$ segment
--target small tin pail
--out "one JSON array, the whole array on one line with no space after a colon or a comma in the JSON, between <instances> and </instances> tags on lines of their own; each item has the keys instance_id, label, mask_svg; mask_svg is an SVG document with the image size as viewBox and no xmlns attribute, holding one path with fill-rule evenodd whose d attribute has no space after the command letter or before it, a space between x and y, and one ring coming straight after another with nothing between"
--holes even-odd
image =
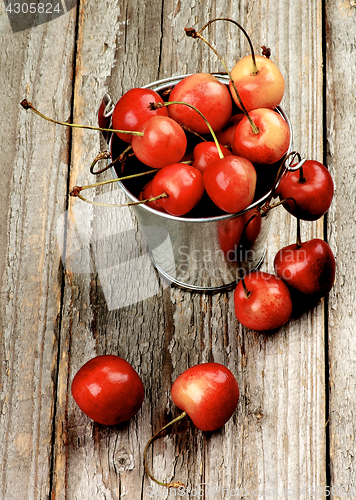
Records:
<instances>
[{"instance_id":1,"label":"small tin pail","mask_svg":"<svg viewBox=\"0 0 356 500\"><path fill-rule=\"evenodd\" d=\"M131 206L138 221L139 228L145 237L152 260L159 273L172 283L187 289L198 291L213 292L232 287L247 273L259 268L265 255L267 239L273 210L261 215L258 209L262 207L270 197L280 163L270 166L262 166L257 172L258 181L255 199L251 205L237 214L228 214L220 212L210 214L206 208L198 208L185 217L177 217L155 210L144 204ZM143 177L141 183L137 179L118 183L130 202L136 201L141 190L149 179ZM171 88L187 75L157 81L145 86L159 93ZM123 143L114 134L111 142L112 160L123 152ZM288 153L292 150L292 131L290 122L282 107L276 109L288 124L291 132L291 138ZM228 76L223 74L214 74L222 83L229 84ZM132 167L125 169L125 173L132 173ZM116 177L119 173L114 171Z\"/></svg>"}]
</instances>

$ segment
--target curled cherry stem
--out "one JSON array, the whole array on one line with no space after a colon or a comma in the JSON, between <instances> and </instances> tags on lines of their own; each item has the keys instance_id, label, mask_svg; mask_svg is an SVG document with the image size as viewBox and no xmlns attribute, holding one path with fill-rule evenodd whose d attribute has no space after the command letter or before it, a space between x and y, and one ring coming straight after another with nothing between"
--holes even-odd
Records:
<instances>
[{"instance_id":1,"label":"curled cherry stem","mask_svg":"<svg viewBox=\"0 0 356 500\"><path fill-rule=\"evenodd\" d=\"M288 168L287 163L291 164L297 155L300 158L299 152L292 151L285 156L281 164L278 169L274 183L270 194L266 203L269 204L271 201L282 177Z\"/></svg>"},{"instance_id":2,"label":"curled cherry stem","mask_svg":"<svg viewBox=\"0 0 356 500\"><path fill-rule=\"evenodd\" d=\"M112 132L125 134L139 136L144 136L143 132L136 131L132 131L118 130L98 127L86 125L73 124L52 119L43 114L39 111L26 99L25 99L20 103L25 110L29 109L42 118L52 123L64 126L75 128L95 130L103 132Z\"/></svg>"},{"instance_id":3,"label":"curled cherry stem","mask_svg":"<svg viewBox=\"0 0 356 500\"><path fill-rule=\"evenodd\" d=\"M259 132L258 128L251 118L246 109L243 103L230 72L225 62L215 48L198 32L192 28L185 29L187 35L195 38L200 38L203 42L207 44L208 46L215 54L219 59L223 65L225 69L233 87L241 107L244 114L248 120L251 126L253 133L257 135Z\"/></svg>"},{"instance_id":4,"label":"curled cherry stem","mask_svg":"<svg viewBox=\"0 0 356 500\"><path fill-rule=\"evenodd\" d=\"M217 18L212 20L211 20L204 25L198 32L200 34L211 24L216 21L226 21L230 22L234 24L242 31L246 38L249 44L251 52L251 55L253 63L253 69L252 73L253 75L257 75L259 71L258 70L255 57L254 49L250 38L245 29L236 21L232 19L228 18Z\"/></svg>"},{"instance_id":5,"label":"curled cherry stem","mask_svg":"<svg viewBox=\"0 0 356 500\"><path fill-rule=\"evenodd\" d=\"M144 457L144 467L147 474L151 479L153 481L157 484L169 488L175 488L186 487L181 481L173 481L168 483L161 482L155 478L148 468L147 461L147 452L150 445L159 435L162 432L166 429L171 426L175 423L183 419L188 413L184 412L163 427L153 436L151 438L146 445L143 453Z\"/></svg>"},{"instance_id":6,"label":"curled cherry stem","mask_svg":"<svg viewBox=\"0 0 356 500\"><path fill-rule=\"evenodd\" d=\"M124 161L127 154L132 148L130 144L116 159L111 162L101 169L99 170L94 171L94 168L97 163L101 160L111 158L111 156L110 152L106 150L98 154L93 161L90 167L90 173L94 175L96 175L100 174L104 172L115 165L118 162L124 164ZM121 174L123 171L123 169L121 169Z\"/></svg>"},{"instance_id":7,"label":"curled cherry stem","mask_svg":"<svg viewBox=\"0 0 356 500\"><path fill-rule=\"evenodd\" d=\"M104 151L99 153L94 159L90 167L90 173L96 175L101 173L107 170L112 164L112 163L99 170L95 171L94 170L95 165L100 161L103 160L111 158L111 155L109 151L107 150Z\"/></svg>"}]
</instances>

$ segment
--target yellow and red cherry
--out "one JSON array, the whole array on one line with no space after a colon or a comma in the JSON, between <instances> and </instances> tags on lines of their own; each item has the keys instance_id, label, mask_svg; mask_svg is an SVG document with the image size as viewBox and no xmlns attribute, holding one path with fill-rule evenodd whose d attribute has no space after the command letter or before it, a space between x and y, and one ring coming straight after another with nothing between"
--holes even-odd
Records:
<instances>
[{"instance_id":1,"label":"yellow and red cherry","mask_svg":"<svg viewBox=\"0 0 356 500\"><path fill-rule=\"evenodd\" d=\"M138 131L142 133L142 136L134 136L132 140L132 148L137 159L146 165L153 168L161 168L170 164L178 162L182 159L186 151L187 145L187 139L185 134L181 127L172 118L163 116L153 116L140 127Z\"/></svg>"},{"instance_id":2,"label":"yellow and red cherry","mask_svg":"<svg viewBox=\"0 0 356 500\"><path fill-rule=\"evenodd\" d=\"M298 170L288 171L283 175L277 190L280 200L284 200L283 205L288 212L300 219L310 221L315 221L324 215L328 210L332 202L334 191L334 185L332 177L328 170L322 163L312 160L307 160Z\"/></svg>"},{"instance_id":3,"label":"yellow and red cherry","mask_svg":"<svg viewBox=\"0 0 356 500\"><path fill-rule=\"evenodd\" d=\"M231 418L237 407L239 399L239 387L236 379L232 372L222 364L214 362L207 362L189 368L178 377L172 385L171 396L173 401L183 412L159 430L147 443L144 450L144 467L147 474L155 483L168 488L185 488L185 485L180 481L174 480L170 482L164 482L157 480L148 468L147 453L149 446L163 430L185 418L188 415L196 427L203 431L214 431L225 425L226 422Z\"/></svg>"},{"instance_id":4,"label":"yellow and red cherry","mask_svg":"<svg viewBox=\"0 0 356 500\"><path fill-rule=\"evenodd\" d=\"M157 172L152 180L152 191L153 197L166 193L168 197L157 200L164 210L170 214L176 216L183 216L190 212L200 201L204 193L204 187L203 178L201 172L194 168L190 165L181 163L175 163L162 168Z\"/></svg>"},{"instance_id":5,"label":"yellow and red cherry","mask_svg":"<svg viewBox=\"0 0 356 500\"><path fill-rule=\"evenodd\" d=\"M265 165L272 164L278 161L285 155L289 148L291 135L289 127L287 123L280 114L273 110L266 108L261 108L250 111L249 116L258 129L258 133L255 133L247 117L243 118L236 128L232 147L236 154L246 158L256 165L261 164Z\"/></svg>"},{"instance_id":6,"label":"yellow and red cherry","mask_svg":"<svg viewBox=\"0 0 356 500\"><path fill-rule=\"evenodd\" d=\"M216 160L220 159L220 155L216 145L214 141L204 141L199 143L194 147L193 154L193 161L192 166L198 169L202 174L206 168L208 164ZM225 147L220 144L221 151L224 157L232 155L231 151Z\"/></svg>"},{"instance_id":7,"label":"yellow and red cherry","mask_svg":"<svg viewBox=\"0 0 356 500\"><path fill-rule=\"evenodd\" d=\"M153 109L149 107L150 103L155 102L163 103L163 100L159 94L151 89L137 88L133 88L126 92L118 101L114 108L112 116L112 125L114 130L138 131L143 124L153 116L169 116L166 108ZM133 136L128 134L124 134L116 133L125 142L131 143Z\"/></svg>"},{"instance_id":8,"label":"yellow and red cherry","mask_svg":"<svg viewBox=\"0 0 356 500\"><path fill-rule=\"evenodd\" d=\"M292 311L292 299L288 287L283 281L272 274L265 272L256 271L249 274L244 278L240 280L235 289L234 296L234 307L237 320L244 326L250 329L260 331L267 331L277 329L284 325L290 318Z\"/></svg>"},{"instance_id":9,"label":"yellow and red cherry","mask_svg":"<svg viewBox=\"0 0 356 500\"><path fill-rule=\"evenodd\" d=\"M263 108L275 109L281 102L284 94L285 86L285 81L283 76L278 68L269 58L258 55L255 56L257 72L254 69L252 56L248 55L237 62L231 71L231 75L241 99L248 113L254 109ZM230 81L229 85L232 96L236 104L241 107L235 91Z\"/></svg>"},{"instance_id":10,"label":"yellow and red cherry","mask_svg":"<svg viewBox=\"0 0 356 500\"><path fill-rule=\"evenodd\" d=\"M230 418L236 410L239 399L239 387L236 378L230 370L220 363L211 362L209 363L203 363L189 368L178 377L172 385L171 394L172 399L176 406L185 412L190 418L196 427L203 431L213 431L218 429L224 425Z\"/></svg>"},{"instance_id":11,"label":"yellow and red cherry","mask_svg":"<svg viewBox=\"0 0 356 500\"><path fill-rule=\"evenodd\" d=\"M220 130L230 118L232 111L232 100L228 87L212 75L205 73L198 73L186 77L177 84L172 90L169 97L169 101L174 102L178 101L187 103L198 109L204 116L211 126L214 131ZM210 132L205 120L197 114L195 110L180 104L169 105L169 114L174 120L199 134L206 134Z\"/></svg>"},{"instance_id":12,"label":"yellow and red cherry","mask_svg":"<svg viewBox=\"0 0 356 500\"><path fill-rule=\"evenodd\" d=\"M255 192L257 178L255 169L252 163L246 158L230 155L210 163L206 168L203 174L205 188L208 195L218 208L226 212L231 213L236 213L248 207L253 200Z\"/></svg>"}]
</instances>

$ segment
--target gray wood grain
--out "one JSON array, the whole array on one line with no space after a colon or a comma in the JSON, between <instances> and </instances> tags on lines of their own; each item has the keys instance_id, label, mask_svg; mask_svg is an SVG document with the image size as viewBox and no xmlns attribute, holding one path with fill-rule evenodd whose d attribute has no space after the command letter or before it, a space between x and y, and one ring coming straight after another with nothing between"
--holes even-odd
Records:
<instances>
[{"instance_id":1,"label":"gray wood grain","mask_svg":"<svg viewBox=\"0 0 356 500\"><path fill-rule=\"evenodd\" d=\"M355 121L355 72L356 54L355 50L356 24L356 10L353 2L326 2L326 32L327 118L328 141L327 146L327 162L336 184L335 197L328 219L328 233L330 243L335 251L336 263L336 284L330 296L329 309L329 361L330 379L329 383L330 397L329 423L330 433L331 483L334 487L332 498L346 498L356 494L354 421L355 401L351 394L354 394L355 350L355 291L354 287L355 255L354 241L356 232L354 171L355 165L355 141L350 140Z\"/></svg>"},{"instance_id":2,"label":"gray wood grain","mask_svg":"<svg viewBox=\"0 0 356 500\"><path fill-rule=\"evenodd\" d=\"M312 488L325 488L328 475L327 458L325 367L325 320L328 302L322 301L272 334L253 332L236 323L233 305L233 291L211 294L190 293L162 282L148 259L146 246L137 233L137 225L129 209L94 207L68 196L68 187L94 182L88 166L104 145L98 133L85 130L70 131L44 122L17 105L26 96L42 111L53 117L96 126L97 110L103 95L108 91L115 101L130 88L173 75L224 69L204 44L185 36L184 27L200 27L212 17L228 16L245 26L257 51L261 45L268 45L287 82L283 105L293 124L294 146L302 156L322 161L324 140L328 141L327 159L338 190L328 221L329 241L338 258L338 280L329 302L330 431L331 485L353 485L352 369L353 293L348 276L353 234L348 223L354 220L352 197L352 141L347 137L352 121L352 60L355 12L350 3L327 2L327 137L323 137L323 14L321 1L225 1L124 1L107 3L80 1L78 19L75 10L45 25L12 35L4 11L0 12L2 74L0 89L5 98L1 147L2 186L0 230L5 235L0 244L2 405L0 419L1 495L7 499L122 499L171 498L173 493L154 485L144 473L142 455L144 446L153 433L180 413L170 399L170 385L183 370L199 362L216 361L227 365L237 377L241 394L237 411L224 428L212 433L202 433L187 418L153 443L149 456L152 469L159 480L179 479L196 492L202 487L206 499L214 491L216 499L231 496L251 498L256 490L270 496L301 497ZM127 423L111 428L92 423L77 407L69 391L75 373L88 359L103 353L120 355L129 361L142 377L146 393L141 411ZM235 26L218 21L206 34L231 67L240 56L248 54L248 45ZM275 252L296 239L296 221L279 206L274 213L263 270L272 271ZM117 186L94 189L91 195L100 201L117 202L124 199ZM323 237L324 223L302 223L302 238ZM98 178L111 178L107 172Z\"/></svg>"},{"instance_id":3,"label":"gray wood grain","mask_svg":"<svg viewBox=\"0 0 356 500\"><path fill-rule=\"evenodd\" d=\"M33 101L47 114L69 118L71 109L75 20L72 13L59 18L51 23L18 33L12 33L4 10L1 11L1 93L2 99L1 156L1 174L3 194L0 201L1 225L1 417L0 445L1 477L0 497L11 499L26 498L33 499L48 498L50 491L52 441L60 319L62 276L61 262L56 241L56 220L66 208L69 147L69 130L58 130L21 108L20 101L25 97Z\"/></svg>"},{"instance_id":4,"label":"gray wood grain","mask_svg":"<svg viewBox=\"0 0 356 500\"><path fill-rule=\"evenodd\" d=\"M178 412L170 400L170 384L183 370L196 363L213 360L226 364L236 375L241 388L241 398L237 412L224 428L210 435L198 432L190 422L180 423L175 432L155 441L150 458L154 472L160 480L180 479L193 489L204 483L206 496L212 488L250 492L255 489L277 491L291 489L297 496L305 486L325 486L324 302L272 335L250 332L238 325L233 314L233 292L209 296L168 288L138 303L108 310L106 285L111 281L100 269L94 274L67 273L63 310L62 349L67 366L59 380L59 394L65 394L77 369L93 355L116 352L132 363L142 377L146 390L146 399L137 417L120 428L108 429L91 423L77 408L69 394L67 405L67 425L58 435L56 456L59 464L66 464L66 475L71 481L54 477L55 498L84 498L91 496L110 498L148 498L152 487L158 498L169 498L169 492L154 486L143 474L142 450L149 437ZM313 1L307 11L303 5L278 2L268 6L254 2L188 5L182 2L160 5L154 2L147 5L112 5L104 12L83 4L80 17L73 117L83 123L93 122L102 95L108 90L116 101L127 89L167 76L200 71L220 71L221 65L205 46L184 37L184 26L200 26L212 16L226 13L243 23L251 34L255 46L269 45L287 80L285 106L293 121L296 148L304 155L322 160L322 73L321 4ZM105 243L99 244L100 235L107 236L131 229L133 223L126 211L78 207L76 200L71 200L71 210L85 210L83 221L92 239L95 259L105 259ZM78 131L74 133L70 185L92 182L87 166L100 148L99 136ZM230 63L249 50L234 26L217 23L208 35ZM276 211L264 269L272 270L274 253L283 245L295 240L295 221L281 209ZM112 265L111 289L118 302L126 300L128 278L136 266L134 261L118 274ZM321 223L303 225L304 238L322 234L323 227ZM95 20L99 15L104 27L115 20L115 30L98 29ZM69 230L67 244L71 245L76 238L75 228ZM122 238L120 251L115 248L118 258L130 241ZM111 201L120 199L115 187L107 196ZM96 194L101 201L106 196L101 189Z\"/></svg>"}]
</instances>

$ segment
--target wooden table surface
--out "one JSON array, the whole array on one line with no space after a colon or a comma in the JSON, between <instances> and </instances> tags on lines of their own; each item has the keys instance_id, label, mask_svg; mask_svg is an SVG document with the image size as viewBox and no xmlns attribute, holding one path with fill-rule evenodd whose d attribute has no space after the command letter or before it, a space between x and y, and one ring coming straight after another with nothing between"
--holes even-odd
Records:
<instances>
[{"instance_id":1,"label":"wooden table surface","mask_svg":"<svg viewBox=\"0 0 356 500\"><path fill-rule=\"evenodd\" d=\"M155 475L162 480L180 479L188 486L180 498L356 498L356 462L355 419L356 411L355 212L356 4L353 0L219 0L113 1L78 0L78 4L50 22L13 32L3 2L0 8L1 99L0 304L1 351L0 499L99 500L173 498L178 493L155 485L144 473L142 453L149 436L180 412L170 400L170 387L175 378L188 367L208 360L223 363L237 376L241 394L237 410L225 426L216 432L202 433L188 419L154 443L150 457ZM102 260L111 236L136 227L130 209L96 208L68 196L71 186L94 182L88 166L104 145L98 132L70 129L53 125L22 109L19 102L26 97L42 112L56 119L94 125L101 97L108 92L115 102L128 89L173 75L224 70L208 47L184 35L184 27L201 27L208 19L224 16L240 22L249 33L257 53L261 44L269 47L287 82L283 105L292 122L295 148L302 156L326 163L334 179L335 195L328 215L314 223L302 223L302 238L322 237L328 240L336 259L336 282L329 296L273 333L250 331L236 322L233 306L233 290L212 294L190 292L160 283L150 296L146 284L157 277L152 267L137 291L137 300L130 299L134 262L120 267L120 253L125 251L125 238L113 238L109 261ZM146 389L141 411L126 424L110 427L95 424L77 408L69 390L75 373L88 359L100 354L116 354L128 360L140 374ZM250 53L246 41L233 24L215 23L207 35L231 67L240 56ZM274 213L263 270L273 271L273 257L279 248L295 241L296 221L280 206ZM116 186L96 193L117 201L123 198Z\"/></svg>"}]
</instances>

